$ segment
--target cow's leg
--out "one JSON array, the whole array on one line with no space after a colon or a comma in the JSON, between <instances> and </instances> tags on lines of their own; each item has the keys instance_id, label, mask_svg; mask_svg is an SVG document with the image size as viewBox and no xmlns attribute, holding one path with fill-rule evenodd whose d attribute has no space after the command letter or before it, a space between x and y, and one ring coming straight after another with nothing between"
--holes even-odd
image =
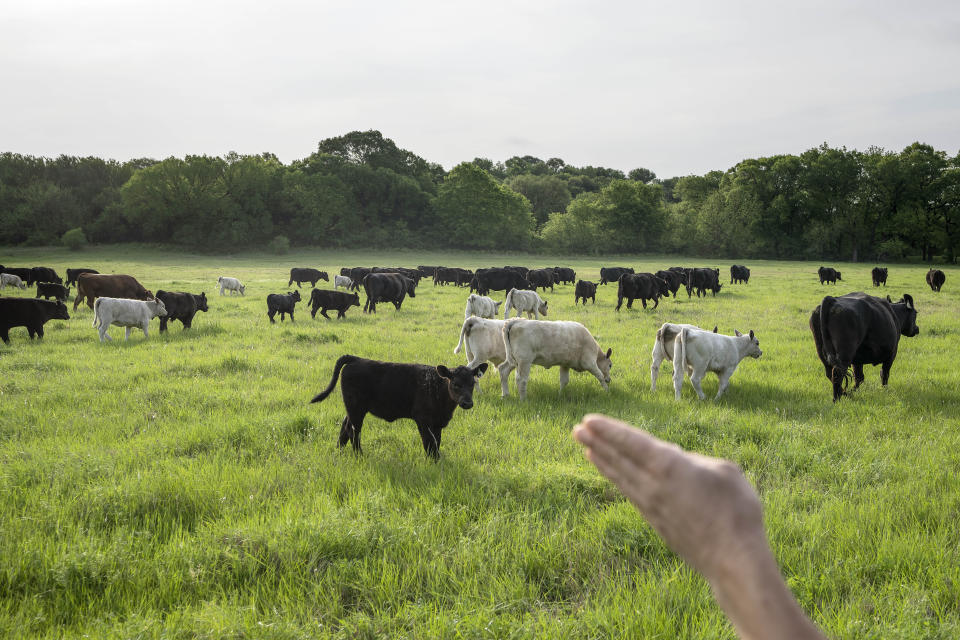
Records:
<instances>
[{"instance_id":1,"label":"cow's leg","mask_svg":"<svg viewBox=\"0 0 960 640\"><path fill-rule=\"evenodd\" d=\"M651 376L651 391L656 391L656 385L662 363L665 357L665 352L658 339L655 343L652 353Z\"/></svg>"},{"instance_id":2,"label":"cow's leg","mask_svg":"<svg viewBox=\"0 0 960 640\"><path fill-rule=\"evenodd\" d=\"M112 339L107 333L107 328L109 327L109 323L101 324L99 328L100 340L101 342L108 341L112 341Z\"/></svg>"},{"instance_id":3,"label":"cow's leg","mask_svg":"<svg viewBox=\"0 0 960 640\"><path fill-rule=\"evenodd\" d=\"M736 368L728 368L718 373L718 378L719 382L718 387L718 392L714 399L719 399L723 394L729 385L729 382Z\"/></svg>"},{"instance_id":4,"label":"cow's leg","mask_svg":"<svg viewBox=\"0 0 960 640\"><path fill-rule=\"evenodd\" d=\"M677 361L677 344L675 340L674 347L674 365L673 380L676 400L680 400L683 382L685 374L685 367Z\"/></svg>"},{"instance_id":5,"label":"cow's leg","mask_svg":"<svg viewBox=\"0 0 960 640\"><path fill-rule=\"evenodd\" d=\"M338 444L338 448L343 448L352 437L353 429L348 416L345 416L342 421L340 434Z\"/></svg>"},{"instance_id":6,"label":"cow's leg","mask_svg":"<svg viewBox=\"0 0 960 640\"><path fill-rule=\"evenodd\" d=\"M893 363L892 359L885 362L881 364L881 382L883 387L886 387L888 383L890 372Z\"/></svg>"},{"instance_id":7,"label":"cow's leg","mask_svg":"<svg viewBox=\"0 0 960 640\"><path fill-rule=\"evenodd\" d=\"M844 394L842 385L845 377L847 366L845 365L842 367L831 367L831 380L833 388L833 398L834 402L838 401L843 394Z\"/></svg>"},{"instance_id":8,"label":"cow's leg","mask_svg":"<svg viewBox=\"0 0 960 640\"><path fill-rule=\"evenodd\" d=\"M294 322L294 313L292 309L289 314L291 319L291 322Z\"/></svg>"},{"instance_id":9,"label":"cow's leg","mask_svg":"<svg viewBox=\"0 0 960 640\"><path fill-rule=\"evenodd\" d=\"M36 328L35 331L37 335L38 338L40 339L44 338L44 329L43 324L39 324Z\"/></svg>"},{"instance_id":10,"label":"cow's leg","mask_svg":"<svg viewBox=\"0 0 960 640\"><path fill-rule=\"evenodd\" d=\"M702 400L706 398L701 386L701 383L706 373L705 367L701 369L695 368L690 377L691 384L695 390L698 396Z\"/></svg>"},{"instance_id":11,"label":"cow's leg","mask_svg":"<svg viewBox=\"0 0 960 640\"><path fill-rule=\"evenodd\" d=\"M271 323L275 323L274 317L275 313L272 311L268 311L268 317Z\"/></svg>"},{"instance_id":12,"label":"cow's leg","mask_svg":"<svg viewBox=\"0 0 960 640\"><path fill-rule=\"evenodd\" d=\"M623 301L623 297L618 296L618 302L616 307L615 308L616 311L619 311L622 305Z\"/></svg>"},{"instance_id":13,"label":"cow's leg","mask_svg":"<svg viewBox=\"0 0 960 640\"><path fill-rule=\"evenodd\" d=\"M657 298L654 298L654 307L652 308L656 309L658 307L659 301L659 297L655 297Z\"/></svg>"},{"instance_id":14,"label":"cow's leg","mask_svg":"<svg viewBox=\"0 0 960 640\"><path fill-rule=\"evenodd\" d=\"M280 315L281 323L284 322L285 316L285 312L281 310Z\"/></svg>"},{"instance_id":15,"label":"cow's leg","mask_svg":"<svg viewBox=\"0 0 960 640\"><path fill-rule=\"evenodd\" d=\"M357 412L352 416L348 408L348 415L344 420L344 424L349 424L349 429L348 438L351 442L354 450L358 453L362 453L361 443L360 438L362 426L366 413L365 411ZM341 433L341 441L343 441L343 430Z\"/></svg>"},{"instance_id":16,"label":"cow's leg","mask_svg":"<svg viewBox=\"0 0 960 640\"><path fill-rule=\"evenodd\" d=\"M646 298L641 298L642 308L645 309L647 308Z\"/></svg>"},{"instance_id":17,"label":"cow's leg","mask_svg":"<svg viewBox=\"0 0 960 640\"><path fill-rule=\"evenodd\" d=\"M159 330L161 333L167 331L167 326L168 318L165 316L161 316L159 322ZM186 327L186 322L185 325Z\"/></svg>"},{"instance_id":18,"label":"cow's leg","mask_svg":"<svg viewBox=\"0 0 960 640\"><path fill-rule=\"evenodd\" d=\"M33 340L35 336L35 330L33 326L32 325L28 325L27 327L28 333L30 339Z\"/></svg>"},{"instance_id":19,"label":"cow's leg","mask_svg":"<svg viewBox=\"0 0 960 640\"><path fill-rule=\"evenodd\" d=\"M435 461L439 459L439 448L441 440L442 430L437 427L433 427L426 425L418 425L419 431L422 441L425 453Z\"/></svg>"},{"instance_id":20,"label":"cow's leg","mask_svg":"<svg viewBox=\"0 0 960 640\"><path fill-rule=\"evenodd\" d=\"M312 319L316 319L316 315L319 309L315 307L311 309L311 315Z\"/></svg>"},{"instance_id":21,"label":"cow's leg","mask_svg":"<svg viewBox=\"0 0 960 640\"><path fill-rule=\"evenodd\" d=\"M864 380L864 373L862 364L853 364L854 382L855 380L854 390L858 389Z\"/></svg>"},{"instance_id":22,"label":"cow's leg","mask_svg":"<svg viewBox=\"0 0 960 640\"><path fill-rule=\"evenodd\" d=\"M192 326L192 317L194 316L189 316L185 318L180 319L183 325L183 330L190 329Z\"/></svg>"},{"instance_id":23,"label":"cow's leg","mask_svg":"<svg viewBox=\"0 0 960 640\"><path fill-rule=\"evenodd\" d=\"M524 361L526 362L519 362L517 366L517 372L515 377L518 393L520 400L525 400L527 385L530 373L531 366L530 362Z\"/></svg>"},{"instance_id":24,"label":"cow's leg","mask_svg":"<svg viewBox=\"0 0 960 640\"><path fill-rule=\"evenodd\" d=\"M8 344L10 343L9 336L9 328L5 327L0 327L0 339L2 339L4 343Z\"/></svg>"},{"instance_id":25,"label":"cow's leg","mask_svg":"<svg viewBox=\"0 0 960 640\"><path fill-rule=\"evenodd\" d=\"M559 371L559 375L560 391L561 393L569 381L569 377L570 373L569 368L564 367L560 367Z\"/></svg>"},{"instance_id":26,"label":"cow's leg","mask_svg":"<svg viewBox=\"0 0 960 640\"><path fill-rule=\"evenodd\" d=\"M497 367L501 380L501 385L502 397L507 397L509 394L508 379L511 372L516 367L516 363L510 360L506 360Z\"/></svg>"},{"instance_id":27,"label":"cow's leg","mask_svg":"<svg viewBox=\"0 0 960 640\"><path fill-rule=\"evenodd\" d=\"M320 310L323 317L329 320L331 319L327 313L325 308ZM342 311L338 310L338 318L343 317L344 315Z\"/></svg>"},{"instance_id":28,"label":"cow's leg","mask_svg":"<svg viewBox=\"0 0 960 640\"><path fill-rule=\"evenodd\" d=\"M73 311L77 311L76 310L80 302L83 299L84 295L78 292L78 294L75 299L74 302L73 307Z\"/></svg>"}]
</instances>

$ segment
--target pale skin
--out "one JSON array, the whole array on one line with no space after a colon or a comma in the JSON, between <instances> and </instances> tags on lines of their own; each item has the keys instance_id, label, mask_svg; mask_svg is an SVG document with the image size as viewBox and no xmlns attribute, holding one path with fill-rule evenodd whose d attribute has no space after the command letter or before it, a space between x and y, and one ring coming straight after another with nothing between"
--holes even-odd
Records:
<instances>
[{"instance_id":1,"label":"pale skin","mask_svg":"<svg viewBox=\"0 0 960 640\"><path fill-rule=\"evenodd\" d=\"M766 638L822 639L826 638L805 614L785 584L766 537L759 498L738 467L731 462L689 452L620 421L598 414L588 414L573 430L574 439L585 446L585 456L622 491L670 547L707 579L719 603L742 638L749 640Z\"/></svg>"}]
</instances>

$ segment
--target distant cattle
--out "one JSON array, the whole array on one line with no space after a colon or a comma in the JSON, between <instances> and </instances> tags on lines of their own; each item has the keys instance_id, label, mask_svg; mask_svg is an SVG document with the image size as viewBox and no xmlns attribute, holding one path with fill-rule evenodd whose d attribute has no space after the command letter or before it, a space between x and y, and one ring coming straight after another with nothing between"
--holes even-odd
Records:
<instances>
[{"instance_id":1,"label":"distant cattle","mask_svg":"<svg viewBox=\"0 0 960 640\"><path fill-rule=\"evenodd\" d=\"M450 370L441 364L435 367L421 364L407 364L369 360L346 354L337 360L331 381L327 388L310 401L319 402L328 397L341 377L341 391L347 416L343 419L338 443L341 448L349 441L357 453L361 452L361 432L364 420L368 413L389 422L408 417L416 422L426 454L435 459L439 458L442 430L449 424L456 406L469 410L473 405L473 389L477 378L485 372L488 366L485 362L474 368L460 366Z\"/></svg>"},{"instance_id":2,"label":"distant cattle","mask_svg":"<svg viewBox=\"0 0 960 640\"><path fill-rule=\"evenodd\" d=\"M418 265L417 268L420 272L422 277L428 277L433 278L438 267L436 266L430 266Z\"/></svg>"},{"instance_id":3,"label":"distant cattle","mask_svg":"<svg viewBox=\"0 0 960 640\"><path fill-rule=\"evenodd\" d=\"M498 313L499 306L502 302L495 301L491 298L474 294L470 294L467 299L465 310L465 319L472 315L484 318L494 318Z\"/></svg>"},{"instance_id":4,"label":"distant cattle","mask_svg":"<svg viewBox=\"0 0 960 640\"><path fill-rule=\"evenodd\" d=\"M675 299L680 287L684 282L685 278L683 273L670 270L659 270L654 275L667 283L667 290ZM663 297L667 297L665 293Z\"/></svg>"},{"instance_id":5,"label":"distant cattle","mask_svg":"<svg viewBox=\"0 0 960 640\"><path fill-rule=\"evenodd\" d=\"M400 310L403 300L407 296L415 299L415 285L414 281L399 274L387 273L369 273L362 282L367 297L363 309L364 313L376 313L376 302L390 302L394 305L396 310Z\"/></svg>"},{"instance_id":6,"label":"distant cattle","mask_svg":"<svg viewBox=\"0 0 960 640\"><path fill-rule=\"evenodd\" d=\"M419 270L400 267L374 267L371 273L396 273L404 276L414 281L415 284L419 285L422 275Z\"/></svg>"},{"instance_id":7,"label":"distant cattle","mask_svg":"<svg viewBox=\"0 0 960 640\"><path fill-rule=\"evenodd\" d=\"M267 297L268 316L271 323L275 323L274 317L279 312L281 321L283 323L285 314L289 315L292 323L294 320L295 303L302 300L298 290L285 294L269 294Z\"/></svg>"},{"instance_id":8,"label":"distant cattle","mask_svg":"<svg viewBox=\"0 0 960 640\"><path fill-rule=\"evenodd\" d=\"M311 317L315 318L318 310L325 319L331 319L327 314L327 310L337 310L337 319L344 318L346 311L352 306L360 307L359 297L359 293L349 293L334 291L314 289L311 293L309 303L311 306Z\"/></svg>"},{"instance_id":9,"label":"distant cattle","mask_svg":"<svg viewBox=\"0 0 960 640\"><path fill-rule=\"evenodd\" d=\"M487 295L492 291L507 291L514 289L530 290L531 286L524 276L515 270L494 268L481 270L479 268L475 273L477 281L477 293L483 295Z\"/></svg>"},{"instance_id":10,"label":"distant cattle","mask_svg":"<svg viewBox=\"0 0 960 640\"><path fill-rule=\"evenodd\" d=\"M240 280L232 277L219 276L218 279L219 295L224 295L224 291L229 291L231 295L238 293L242 296L245 295L245 287Z\"/></svg>"},{"instance_id":11,"label":"distant cattle","mask_svg":"<svg viewBox=\"0 0 960 640\"><path fill-rule=\"evenodd\" d=\"M95 299L102 297L123 298L141 300L150 300L154 299L153 293L143 287L134 277L123 274L94 274L86 273L80 275L77 280L77 294L73 306L74 312L82 300L86 299L87 305L93 310Z\"/></svg>"},{"instance_id":12,"label":"distant cattle","mask_svg":"<svg viewBox=\"0 0 960 640\"><path fill-rule=\"evenodd\" d=\"M852 364L856 390L864 380L863 365L881 365L881 384L887 386L891 368L897 354L900 336L914 337L920 333L916 320L917 313L912 297L906 294L896 303L860 292L856 292L837 297L826 296L810 315L809 325L813 334L818 355L824 367L826 377L832 382L834 403L844 394L848 375L847 370Z\"/></svg>"},{"instance_id":13,"label":"distant cattle","mask_svg":"<svg viewBox=\"0 0 960 640\"><path fill-rule=\"evenodd\" d=\"M37 282L37 289L36 298L41 298L48 299L52 297L62 302L65 302L69 295L69 288L61 284L46 282Z\"/></svg>"},{"instance_id":14,"label":"distant cattle","mask_svg":"<svg viewBox=\"0 0 960 640\"><path fill-rule=\"evenodd\" d=\"M505 311L504 316L505 321L509 316L511 309L516 309L516 316L520 316L521 313L526 313L528 317L533 317L537 319L542 315L544 316L548 315L548 303L545 301L534 291L511 289L508 293L504 302Z\"/></svg>"},{"instance_id":15,"label":"distant cattle","mask_svg":"<svg viewBox=\"0 0 960 640\"><path fill-rule=\"evenodd\" d=\"M66 304L28 298L7 298L0 298L0 338L5 343L9 344L9 329L21 326L26 327L31 340L36 336L43 339L44 333L44 324L51 319L69 320Z\"/></svg>"},{"instance_id":16,"label":"distant cattle","mask_svg":"<svg viewBox=\"0 0 960 640\"><path fill-rule=\"evenodd\" d=\"M874 267L872 270L872 276L873 286L878 287L881 285L886 286L887 279L888 275L888 268Z\"/></svg>"},{"instance_id":17,"label":"distant cattle","mask_svg":"<svg viewBox=\"0 0 960 640\"><path fill-rule=\"evenodd\" d=\"M362 283L363 279L372 272L372 268L362 267L355 267L350 270L349 277L354 281L354 290L358 290Z\"/></svg>"},{"instance_id":18,"label":"distant cattle","mask_svg":"<svg viewBox=\"0 0 960 640\"><path fill-rule=\"evenodd\" d=\"M486 319L473 316L464 320L461 330L459 342L454 350L455 355L460 353L461 347L465 348L465 352L467 359L467 366L472 369L485 362L491 362L495 367L505 361L506 357L502 331L505 321L496 319Z\"/></svg>"},{"instance_id":19,"label":"distant cattle","mask_svg":"<svg viewBox=\"0 0 960 640\"><path fill-rule=\"evenodd\" d=\"M145 301L122 298L98 297L94 304L94 315L92 326L98 329L100 341L112 340L107 333L108 328L112 325L125 327L125 340L129 339L132 328L137 327L143 329L144 337L148 338L149 321L154 317L167 315L164 304L157 299L153 299ZM79 281L82 285L83 278Z\"/></svg>"},{"instance_id":20,"label":"distant cattle","mask_svg":"<svg viewBox=\"0 0 960 640\"><path fill-rule=\"evenodd\" d=\"M581 323L566 321L544 321L515 318L505 322L503 333L506 360L497 368L500 374L502 397L509 395L508 380L510 372L516 369L516 384L520 399L524 400L531 366L535 364L548 368L555 366L559 367L559 380L561 393L569 379L569 370L588 371L597 378L604 390L609 389L612 348L605 353L587 329Z\"/></svg>"},{"instance_id":21,"label":"distant cattle","mask_svg":"<svg viewBox=\"0 0 960 640\"><path fill-rule=\"evenodd\" d=\"M841 272L840 272L833 268L821 266L818 270L818 274L821 285L827 282L835 284L838 280L842 281Z\"/></svg>"},{"instance_id":22,"label":"distant cattle","mask_svg":"<svg viewBox=\"0 0 960 640\"><path fill-rule=\"evenodd\" d=\"M686 324L664 323L657 332L652 353L651 376L651 391L656 391L656 385L661 365L665 358L668 362L673 362L675 343L675 339L683 328L701 329L694 325ZM719 327L715 326L712 333L717 333Z\"/></svg>"},{"instance_id":23,"label":"distant cattle","mask_svg":"<svg viewBox=\"0 0 960 640\"><path fill-rule=\"evenodd\" d=\"M689 298L694 291L698 297L706 296L707 291L711 291L714 296L721 290L722 286L719 282L719 268L691 268L687 272L686 290Z\"/></svg>"},{"instance_id":24,"label":"distant cattle","mask_svg":"<svg viewBox=\"0 0 960 640\"><path fill-rule=\"evenodd\" d=\"M617 282L622 275L635 273L634 269L629 267L602 267L600 270L600 285L605 285L611 282Z\"/></svg>"},{"instance_id":25,"label":"distant cattle","mask_svg":"<svg viewBox=\"0 0 960 640\"><path fill-rule=\"evenodd\" d=\"M53 268L39 266L30 268L31 273L30 280L32 283L43 282L61 284L64 283L62 279Z\"/></svg>"},{"instance_id":26,"label":"distant cattle","mask_svg":"<svg viewBox=\"0 0 960 640\"><path fill-rule=\"evenodd\" d=\"M943 271L938 269L930 269L926 275L926 282L935 293L940 291L945 281L945 275Z\"/></svg>"},{"instance_id":27,"label":"distant cattle","mask_svg":"<svg viewBox=\"0 0 960 640\"><path fill-rule=\"evenodd\" d=\"M731 284L739 283L748 284L750 276L750 270L748 267L741 265L733 265L730 267L731 279Z\"/></svg>"},{"instance_id":28,"label":"distant cattle","mask_svg":"<svg viewBox=\"0 0 960 640\"><path fill-rule=\"evenodd\" d=\"M665 281L650 273L643 273L639 274L623 274L618 281L618 302L615 310L620 310L624 300L627 300L627 308L631 310L633 301L639 298L644 309L648 306L646 302L649 299L654 301L654 309L658 306L660 297L668 294L669 288Z\"/></svg>"},{"instance_id":29,"label":"distant cattle","mask_svg":"<svg viewBox=\"0 0 960 640\"><path fill-rule=\"evenodd\" d=\"M584 305L589 297L594 305L597 287L597 284L589 281L580 280L576 283L575 292L575 306L582 298Z\"/></svg>"},{"instance_id":30,"label":"distant cattle","mask_svg":"<svg viewBox=\"0 0 960 640\"><path fill-rule=\"evenodd\" d=\"M2 273L0 276L0 289L3 289L8 286L11 286L22 290L26 288L26 285L20 277L16 275L8 273Z\"/></svg>"},{"instance_id":31,"label":"distant cattle","mask_svg":"<svg viewBox=\"0 0 960 640\"><path fill-rule=\"evenodd\" d=\"M327 272L318 270L313 268L291 268L288 286L291 286L295 281L299 289L303 282L309 282L313 288L319 280L330 281Z\"/></svg>"},{"instance_id":32,"label":"distant cattle","mask_svg":"<svg viewBox=\"0 0 960 640\"><path fill-rule=\"evenodd\" d=\"M334 285L335 289L342 287L345 289L349 290L353 287L353 283L352 279L348 276L340 275L334 275Z\"/></svg>"},{"instance_id":33,"label":"distant cattle","mask_svg":"<svg viewBox=\"0 0 960 640\"><path fill-rule=\"evenodd\" d=\"M469 283L474 274L471 270L459 268L437 267L434 273L434 285L454 284L458 286L463 286Z\"/></svg>"},{"instance_id":34,"label":"distant cattle","mask_svg":"<svg viewBox=\"0 0 960 640\"><path fill-rule=\"evenodd\" d=\"M84 268L80 268L72 269L68 268L66 271L67 275L67 279L64 284L68 286L77 284L77 279L81 274L86 273L99 274L99 271L92 269Z\"/></svg>"},{"instance_id":35,"label":"distant cattle","mask_svg":"<svg viewBox=\"0 0 960 640\"><path fill-rule=\"evenodd\" d=\"M156 294L157 299L163 302L167 314L160 317L160 325L159 330L162 332L166 331L168 322L180 320L184 330L191 328L193 319L197 312L208 312L208 306L205 292L197 295L186 292L170 292L159 289Z\"/></svg>"},{"instance_id":36,"label":"distant cattle","mask_svg":"<svg viewBox=\"0 0 960 640\"><path fill-rule=\"evenodd\" d=\"M517 273L524 278L526 278L530 270L528 267L520 266L505 266L504 269Z\"/></svg>"},{"instance_id":37,"label":"distant cattle","mask_svg":"<svg viewBox=\"0 0 960 640\"><path fill-rule=\"evenodd\" d=\"M538 287L545 290L548 286L553 292L555 281L555 272L551 269L531 269L527 275L527 280L535 292Z\"/></svg>"},{"instance_id":38,"label":"distant cattle","mask_svg":"<svg viewBox=\"0 0 960 640\"><path fill-rule=\"evenodd\" d=\"M0 272L16 276L27 286L32 286L33 282L30 268L26 268L4 267Z\"/></svg>"},{"instance_id":39,"label":"distant cattle","mask_svg":"<svg viewBox=\"0 0 960 640\"><path fill-rule=\"evenodd\" d=\"M576 281L576 272L572 268L560 267L554 267L554 271L556 275L556 279L557 283L568 284L574 284Z\"/></svg>"},{"instance_id":40,"label":"distant cattle","mask_svg":"<svg viewBox=\"0 0 960 640\"><path fill-rule=\"evenodd\" d=\"M735 336L723 335L692 327L681 327L674 338L673 355L673 379L676 400L680 400L684 376L689 375L690 381L699 398L703 400L705 395L701 387L701 381L708 371L717 374L719 381L716 399L720 398L729 385L729 381L741 361L746 357L759 358L763 354L752 329L747 336L735 330ZM657 335L657 339L665 342L670 335L661 328ZM666 343L661 347L666 351Z\"/></svg>"}]
</instances>

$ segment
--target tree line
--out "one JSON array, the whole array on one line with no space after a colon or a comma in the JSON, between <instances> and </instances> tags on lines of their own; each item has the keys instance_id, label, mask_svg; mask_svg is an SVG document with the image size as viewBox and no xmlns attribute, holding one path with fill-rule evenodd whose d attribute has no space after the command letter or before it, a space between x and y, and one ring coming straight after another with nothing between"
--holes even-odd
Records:
<instances>
[{"instance_id":1,"label":"tree line","mask_svg":"<svg viewBox=\"0 0 960 640\"><path fill-rule=\"evenodd\" d=\"M642 167L626 173L612 168L570 166L560 158L513 157L501 163L479 157L447 170L403 149L377 131L355 132L321 141L311 156L285 165L274 154L176 157L122 162L91 157L38 158L8 152L0 154L0 245L46 245L58 243L69 230L96 243L150 242L216 250L263 247L279 238L294 246L341 247L385 247L520 250L591 254L657 252L732 258L890 260L913 258L954 262L960 240L960 158L917 142L898 153L877 148L859 151L823 145L800 154L748 159L725 171L663 179Z\"/></svg>"}]
</instances>

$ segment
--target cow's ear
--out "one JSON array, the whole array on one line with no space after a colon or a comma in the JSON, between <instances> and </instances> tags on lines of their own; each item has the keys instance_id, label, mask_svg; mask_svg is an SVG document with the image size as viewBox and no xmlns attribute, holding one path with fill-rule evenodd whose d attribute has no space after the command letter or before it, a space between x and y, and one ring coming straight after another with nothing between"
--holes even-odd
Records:
<instances>
[{"instance_id":1,"label":"cow's ear","mask_svg":"<svg viewBox=\"0 0 960 640\"><path fill-rule=\"evenodd\" d=\"M448 368L443 365L437 365L436 370L441 377L448 379L452 378L452 374Z\"/></svg>"},{"instance_id":2,"label":"cow's ear","mask_svg":"<svg viewBox=\"0 0 960 640\"><path fill-rule=\"evenodd\" d=\"M750 329L749 334L750 339L753 339L754 337L754 331Z\"/></svg>"},{"instance_id":3,"label":"cow's ear","mask_svg":"<svg viewBox=\"0 0 960 640\"><path fill-rule=\"evenodd\" d=\"M488 367L488 363L484 362L478 366L473 369L473 375L478 378L482 376L486 371Z\"/></svg>"},{"instance_id":4,"label":"cow's ear","mask_svg":"<svg viewBox=\"0 0 960 640\"><path fill-rule=\"evenodd\" d=\"M913 310L914 306L912 297L908 294L904 294L903 298L906 304L907 309Z\"/></svg>"},{"instance_id":5,"label":"cow's ear","mask_svg":"<svg viewBox=\"0 0 960 640\"><path fill-rule=\"evenodd\" d=\"M740 331L735 329L735 336L740 337L743 335Z\"/></svg>"},{"instance_id":6,"label":"cow's ear","mask_svg":"<svg viewBox=\"0 0 960 640\"><path fill-rule=\"evenodd\" d=\"M612 352L612 348L608 348L605 358L610 359Z\"/></svg>"}]
</instances>

